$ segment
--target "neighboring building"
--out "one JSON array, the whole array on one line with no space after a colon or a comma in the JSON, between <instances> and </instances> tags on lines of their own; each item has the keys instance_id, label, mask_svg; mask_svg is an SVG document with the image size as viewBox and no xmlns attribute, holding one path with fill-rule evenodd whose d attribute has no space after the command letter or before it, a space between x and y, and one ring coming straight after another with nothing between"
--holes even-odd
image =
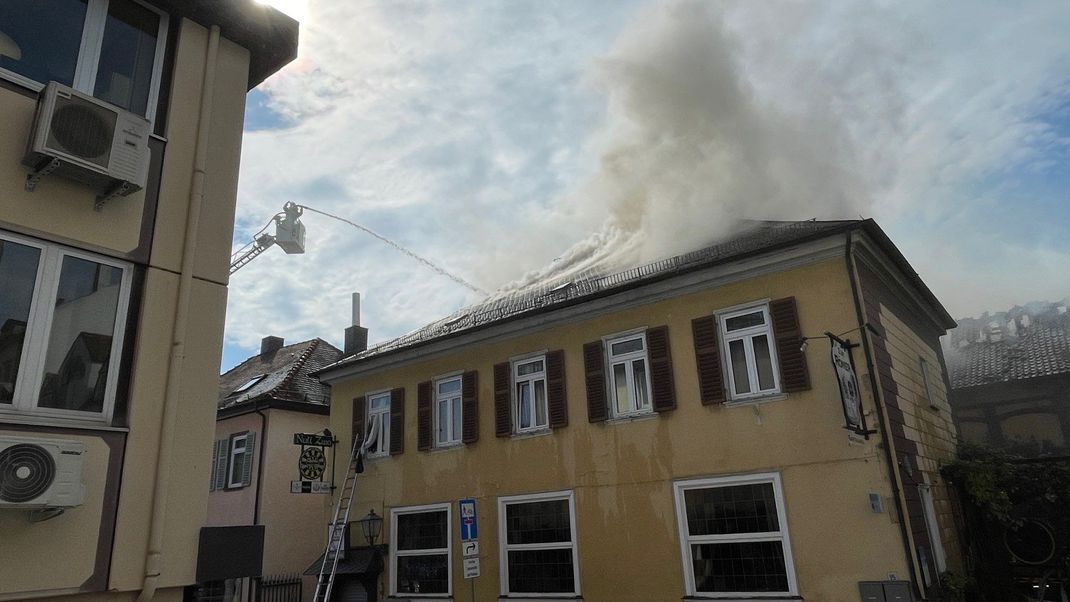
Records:
<instances>
[{"instance_id":1,"label":"neighboring building","mask_svg":"<svg viewBox=\"0 0 1070 602\"><path fill-rule=\"evenodd\" d=\"M0 600L31 598L113 600L149 599L178 600L197 579L199 548L209 495L206 488L221 350L246 92L295 57L298 24L275 10L252 1L161 0L3 0L0 9L0 313ZM44 144L28 153L31 141Z\"/></svg>"},{"instance_id":2,"label":"neighboring building","mask_svg":"<svg viewBox=\"0 0 1070 602\"><path fill-rule=\"evenodd\" d=\"M299 464L302 448L292 442L294 433L322 433L328 426L330 388L309 374L341 359L342 351L319 338L285 346L282 338L264 337L260 352L222 375L220 381L207 522L209 526L264 525L263 575L299 574L307 565L309 558L323 552L325 527L330 521L325 495L292 494L290 490L291 481L300 479ZM249 591L248 580L238 586L233 580L223 591ZM310 599L315 587L315 579L307 579L305 599ZM236 548L231 554L240 555L248 551ZM330 474L321 477L330 481Z\"/></svg>"},{"instance_id":3,"label":"neighboring building","mask_svg":"<svg viewBox=\"0 0 1070 602\"><path fill-rule=\"evenodd\" d=\"M952 386L951 400L960 437L966 441L1011 449L1027 455L1070 456L1070 316L1067 312L1067 302L1034 303L995 314L960 320L959 327L948 336L947 354Z\"/></svg>"},{"instance_id":4,"label":"neighboring building","mask_svg":"<svg viewBox=\"0 0 1070 602\"><path fill-rule=\"evenodd\" d=\"M940 571L959 566L958 538L939 464L954 457L954 436L939 338L954 322L877 225L866 220L833 222L763 222L718 245L627 271L552 282L473 306L408 335L346 358L318 373L332 388L331 429L345 446L377 421L384 427L357 485L351 518L373 511L384 517L382 593L403 600L444 598L643 601L703 598L841 600L900 600L929 595ZM848 431L826 332L863 344L853 349L869 436ZM458 499L476 500L480 577L464 580ZM353 524L348 575L374 581L378 569Z\"/></svg>"}]
</instances>

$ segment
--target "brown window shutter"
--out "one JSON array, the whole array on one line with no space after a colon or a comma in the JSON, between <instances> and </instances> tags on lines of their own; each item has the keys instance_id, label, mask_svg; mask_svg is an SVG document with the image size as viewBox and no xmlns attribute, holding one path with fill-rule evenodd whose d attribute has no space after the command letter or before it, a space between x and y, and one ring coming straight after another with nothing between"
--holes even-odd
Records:
<instances>
[{"instance_id":1,"label":"brown window shutter","mask_svg":"<svg viewBox=\"0 0 1070 602\"><path fill-rule=\"evenodd\" d=\"M716 319L712 316L706 316L692 320L692 328L701 400L704 405L710 405L726 401L726 393L718 340L718 327Z\"/></svg>"},{"instance_id":2,"label":"brown window shutter","mask_svg":"<svg viewBox=\"0 0 1070 602\"><path fill-rule=\"evenodd\" d=\"M432 383L428 381L424 382L418 384L417 406L418 450L423 451L432 449Z\"/></svg>"},{"instance_id":3,"label":"brown window shutter","mask_svg":"<svg viewBox=\"0 0 1070 602\"><path fill-rule=\"evenodd\" d=\"M811 388L807 365L804 353L800 348L803 340L799 324L795 297L789 297L771 301L769 307L779 362L781 385L783 392L794 392L807 390Z\"/></svg>"},{"instance_id":4,"label":"brown window shutter","mask_svg":"<svg viewBox=\"0 0 1070 602\"><path fill-rule=\"evenodd\" d=\"M390 455L397 455L402 454L404 450L404 424L405 388L396 388L391 391L390 424Z\"/></svg>"},{"instance_id":5,"label":"brown window shutter","mask_svg":"<svg viewBox=\"0 0 1070 602\"><path fill-rule=\"evenodd\" d=\"M361 396L353 399L352 416L352 431L354 440L360 439L362 442L365 435L366 407L366 396Z\"/></svg>"},{"instance_id":6,"label":"brown window shutter","mask_svg":"<svg viewBox=\"0 0 1070 602\"><path fill-rule=\"evenodd\" d=\"M556 350L548 353L546 358L547 392L549 423L550 428L558 428L567 426L568 422L567 399L566 394L565 383L564 350Z\"/></svg>"},{"instance_id":7,"label":"brown window shutter","mask_svg":"<svg viewBox=\"0 0 1070 602\"><path fill-rule=\"evenodd\" d=\"M509 362L503 362L494 366L495 433L497 437L509 437L512 431L511 416L511 366Z\"/></svg>"},{"instance_id":8,"label":"brown window shutter","mask_svg":"<svg viewBox=\"0 0 1070 602\"><path fill-rule=\"evenodd\" d=\"M673 373L667 325L647 329L646 338L650 368L651 396L653 409L657 412L663 412L675 409L676 405Z\"/></svg>"},{"instance_id":9,"label":"brown window shutter","mask_svg":"<svg viewBox=\"0 0 1070 602\"><path fill-rule=\"evenodd\" d=\"M607 409L605 374L603 343L599 341L587 343L583 347L587 400L589 422L601 422L607 420Z\"/></svg>"},{"instance_id":10,"label":"brown window shutter","mask_svg":"<svg viewBox=\"0 0 1070 602\"><path fill-rule=\"evenodd\" d=\"M479 437L478 388L478 372L474 371L464 372L462 379L462 440L465 444L476 442Z\"/></svg>"}]
</instances>

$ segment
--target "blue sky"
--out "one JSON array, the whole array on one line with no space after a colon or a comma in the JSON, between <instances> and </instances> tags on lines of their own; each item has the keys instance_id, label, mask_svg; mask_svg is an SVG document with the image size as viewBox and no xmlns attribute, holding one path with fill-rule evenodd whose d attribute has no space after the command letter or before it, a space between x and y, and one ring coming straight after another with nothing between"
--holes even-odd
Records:
<instances>
[{"instance_id":1,"label":"blue sky","mask_svg":"<svg viewBox=\"0 0 1070 602\"><path fill-rule=\"evenodd\" d=\"M955 317L1070 295L1070 71L1070 6L1063 2L754 3L485 1L451 2L279 0L302 20L300 58L249 95L234 246L240 246L289 200L336 213L382 233L490 291L566 256L632 261L686 249L730 232L740 217L793 219L875 217ZM354 290L364 295L363 321L373 342L393 338L481 298L369 236L317 215L305 215L309 252L293 257L272 249L231 278L223 369L256 352L261 337L271 334L293 342L319 336L340 345Z\"/></svg>"}]
</instances>

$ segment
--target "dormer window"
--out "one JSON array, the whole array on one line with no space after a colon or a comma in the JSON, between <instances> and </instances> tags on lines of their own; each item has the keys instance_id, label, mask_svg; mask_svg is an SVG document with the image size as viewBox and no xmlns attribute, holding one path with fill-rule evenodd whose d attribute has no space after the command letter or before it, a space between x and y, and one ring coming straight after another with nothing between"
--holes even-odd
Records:
<instances>
[{"instance_id":1,"label":"dormer window","mask_svg":"<svg viewBox=\"0 0 1070 602\"><path fill-rule=\"evenodd\" d=\"M155 110L166 37L167 15L135 0L6 0L0 4L0 76L38 91L49 81L56 81L152 120Z\"/></svg>"}]
</instances>

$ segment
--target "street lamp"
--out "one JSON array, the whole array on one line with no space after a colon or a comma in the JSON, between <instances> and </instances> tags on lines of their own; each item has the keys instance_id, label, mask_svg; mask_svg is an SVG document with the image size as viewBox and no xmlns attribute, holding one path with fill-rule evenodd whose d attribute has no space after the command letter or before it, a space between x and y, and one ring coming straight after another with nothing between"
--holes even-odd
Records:
<instances>
[{"instance_id":1,"label":"street lamp","mask_svg":"<svg viewBox=\"0 0 1070 602\"><path fill-rule=\"evenodd\" d=\"M383 521L382 517L378 516L372 508L367 515L361 519L357 521L360 525L364 536L371 547L375 548L375 543L381 532Z\"/></svg>"}]
</instances>

